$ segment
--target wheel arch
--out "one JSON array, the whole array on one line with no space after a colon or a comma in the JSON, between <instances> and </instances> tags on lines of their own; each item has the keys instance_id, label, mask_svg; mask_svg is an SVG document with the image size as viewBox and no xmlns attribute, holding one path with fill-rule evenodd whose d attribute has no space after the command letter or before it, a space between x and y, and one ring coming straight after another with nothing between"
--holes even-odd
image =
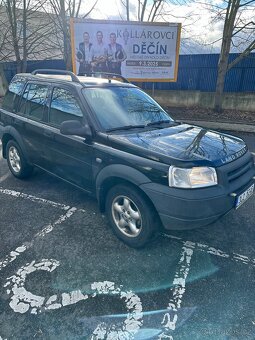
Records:
<instances>
[{"instance_id":1,"label":"wheel arch","mask_svg":"<svg viewBox=\"0 0 255 340\"><path fill-rule=\"evenodd\" d=\"M106 197L109 190L114 186L119 184L123 184L131 186L137 190L149 203L157 213L156 209L152 202L145 192L140 188L140 185L145 183L152 182L149 178L137 170L129 166L118 164L108 166L102 170L97 177L96 182L96 194L99 206L100 211L104 213L105 209Z\"/></svg>"},{"instance_id":2,"label":"wheel arch","mask_svg":"<svg viewBox=\"0 0 255 340\"><path fill-rule=\"evenodd\" d=\"M10 134L9 133L5 133L2 138L2 152L3 158L7 159L6 158L6 147L9 141L11 140L15 140L14 137Z\"/></svg>"},{"instance_id":3,"label":"wheel arch","mask_svg":"<svg viewBox=\"0 0 255 340\"><path fill-rule=\"evenodd\" d=\"M17 131L14 128L10 127L8 127L10 128L5 130L7 131L3 133L2 140L2 152L3 158L7 159L5 158L7 157L6 152L6 147L8 143L10 140L14 140L19 146L21 149L26 160L29 162L29 158L23 141L21 137Z\"/></svg>"}]
</instances>

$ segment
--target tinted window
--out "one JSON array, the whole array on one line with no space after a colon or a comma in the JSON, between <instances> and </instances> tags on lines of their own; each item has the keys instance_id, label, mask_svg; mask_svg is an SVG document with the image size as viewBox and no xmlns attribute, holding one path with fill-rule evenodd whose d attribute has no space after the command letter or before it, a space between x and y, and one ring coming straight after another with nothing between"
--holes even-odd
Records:
<instances>
[{"instance_id":1,"label":"tinted window","mask_svg":"<svg viewBox=\"0 0 255 340\"><path fill-rule=\"evenodd\" d=\"M130 125L144 125L164 120L172 120L163 109L149 96L144 92L137 88L121 87L111 87L107 88L89 88L82 90L87 101L94 111L102 127L106 129L116 128L118 127Z\"/></svg>"},{"instance_id":2,"label":"tinted window","mask_svg":"<svg viewBox=\"0 0 255 340\"><path fill-rule=\"evenodd\" d=\"M42 120L44 112L47 95L48 89L47 85L33 84L28 84L28 85L25 90L23 95L20 108L20 112L33 118L37 120Z\"/></svg>"},{"instance_id":3,"label":"tinted window","mask_svg":"<svg viewBox=\"0 0 255 340\"><path fill-rule=\"evenodd\" d=\"M56 125L60 125L63 121L72 120L79 120L81 123L83 115L82 110L81 110L77 100L70 92L64 89L58 88L54 88L52 98L49 117L49 121L54 124Z\"/></svg>"},{"instance_id":4,"label":"tinted window","mask_svg":"<svg viewBox=\"0 0 255 340\"><path fill-rule=\"evenodd\" d=\"M25 78L21 77L14 77L12 81L9 86L8 90L4 98L3 104L3 108L9 111L13 112L13 110L18 101L18 99L23 89L25 82Z\"/></svg>"}]
</instances>

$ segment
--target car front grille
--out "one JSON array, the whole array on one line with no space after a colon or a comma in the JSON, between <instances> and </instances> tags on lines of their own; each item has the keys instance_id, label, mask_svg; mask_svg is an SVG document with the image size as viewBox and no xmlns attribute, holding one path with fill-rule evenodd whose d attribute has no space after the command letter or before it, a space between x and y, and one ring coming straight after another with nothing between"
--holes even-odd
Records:
<instances>
[{"instance_id":1,"label":"car front grille","mask_svg":"<svg viewBox=\"0 0 255 340\"><path fill-rule=\"evenodd\" d=\"M229 182L230 183L234 181L239 179L242 176L246 174L249 170L253 168L253 159L249 159L249 160L241 164L241 165L239 164L233 169L227 173L227 177Z\"/></svg>"}]
</instances>

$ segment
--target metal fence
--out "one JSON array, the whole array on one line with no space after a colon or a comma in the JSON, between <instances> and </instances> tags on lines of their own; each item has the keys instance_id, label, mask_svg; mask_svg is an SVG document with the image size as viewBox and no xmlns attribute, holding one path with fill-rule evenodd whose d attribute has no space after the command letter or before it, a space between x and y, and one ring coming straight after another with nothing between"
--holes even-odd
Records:
<instances>
[{"instance_id":1,"label":"metal fence","mask_svg":"<svg viewBox=\"0 0 255 340\"><path fill-rule=\"evenodd\" d=\"M200 54L198 55L180 55L179 63L178 78L177 82L173 83L139 83L139 85L146 89L151 89L154 85L154 89L161 90L197 90L207 92L215 92L217 74L218 54ZM225 81L225 92L255 92L255 52L244 59L228 72ZM65 65L63 60L46 60L42 61L29 61L28 64L27 73L37 68L48 68L65 69ZM4 66L6 77L9 82L16 72L16 66L14 62L9 63L5 63ZM238 56L237 54L230 54L230 62Z\"/></svg>"},{"instance_id":2,"label":"metal fence","mask_svg":"<svg viewBox=\"0 0 255 340\"><path fill-rule=\"evenodd\" d=\"M27 62L27 72L29 73L36 69L42 69L40 68L49 69L62 69L64 70L66 66L63 60L36 60L34 61L32 60ZM16 62L8 62L4 63L4 69L6 80L9 82L17 72L16 67Z\"/></svg>"},{"instance_id":3,"label":"metal fence","mask_svg":"<svg viewBox=\"0 0 255 340\"><path fill-rule=\"evenodd\" d=\"M179 60L178 79L176 83L155 83L153 88L160 90L197 90L205 92L214 92L216 87L217 73L217 67L219 56L219 54L201 54L197 55L181 55ZM255 92L255 52L248 57L244 59L234 67L228 71L225 81L224 92ZM238 56L238 54L230 54L230 62ZM152 88L152 84L149 83L143 86L148 89Z\"/></svg>"}]
</instances>

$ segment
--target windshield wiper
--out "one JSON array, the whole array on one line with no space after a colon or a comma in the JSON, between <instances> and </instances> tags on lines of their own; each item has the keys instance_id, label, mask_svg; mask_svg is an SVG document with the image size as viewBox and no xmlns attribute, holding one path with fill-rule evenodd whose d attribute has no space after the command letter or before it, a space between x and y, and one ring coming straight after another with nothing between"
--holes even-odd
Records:
<instances>
[{"instance_id":1,"label":"windshield wiper","mask_svg":"<svg viewBox=\"0 0 255 340\"><path fill-rule=\"evenodd\" d=\"M171 120L159 120L161 121L150 122L146 124L134 125L129 125L123 126L107 129L106 132L110 132L120 130L126 130L138 128L145 128L149 126L158 125L160 125L166 123L170 123L175 124L175 122Z\"/></svg>"},{"instance_id":2,"label":"windshield wiper","mask_svg":"<svg viewBox=\"0 0 255 340\"><path fill-rule=\"evenodd\" d=\"M161 121L156 121L147 123L145 126L159 125L165 123L174 123L174 121L168 120L159 120Z\"/></svg>"},{"instance_id":3,"label":"windshield wiper","mask_svg":"<svg viewBox=\"0 0 255 340\"><path fill-rule=\"evenodd\" d=\"M129 125L123 126L112 128L106 130L106 132L110 132L120 130L127 130L137 128L143 128L147 125L142 125L142 124L140 125Z\"/></svg>"}]
</instances>

